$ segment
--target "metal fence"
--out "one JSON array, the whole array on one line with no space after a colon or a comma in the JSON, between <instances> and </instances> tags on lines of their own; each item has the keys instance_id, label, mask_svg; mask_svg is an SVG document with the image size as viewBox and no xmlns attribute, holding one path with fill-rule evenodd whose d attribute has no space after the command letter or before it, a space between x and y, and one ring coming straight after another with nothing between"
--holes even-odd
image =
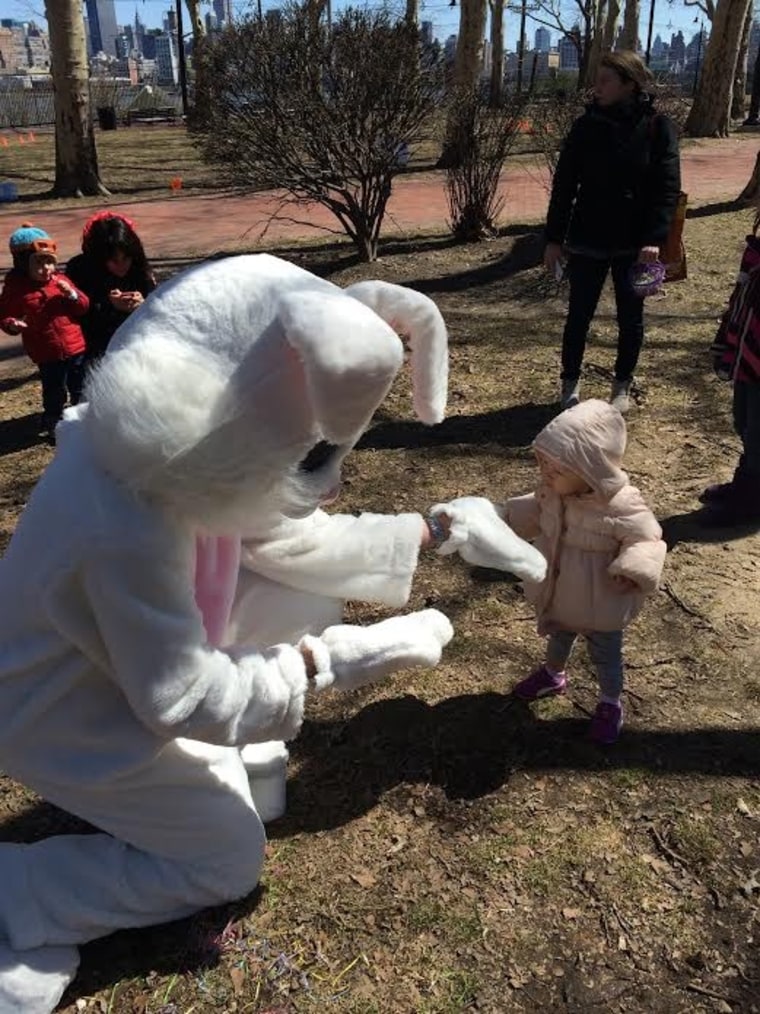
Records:
<instances>
[{"instance_id":1,"label":"metal fence","mask_svg":"<svg viewBox=\"0 0 760 1014\"><path fill-rule=\"evenodd\" d=\"M93 114L100 108L113 109L117 120L121 122L126 121L128 112L157 107L174 108L179 116L181 112L181 97L176 89L145 85L132 85L122 82L93 79L90 83L90 104ZM0 92L0 129L21 129L53 125L55 121L54 100L52 86L48 83L46 87L31 87L3 88Z\"/></svg>"}]
</instances>

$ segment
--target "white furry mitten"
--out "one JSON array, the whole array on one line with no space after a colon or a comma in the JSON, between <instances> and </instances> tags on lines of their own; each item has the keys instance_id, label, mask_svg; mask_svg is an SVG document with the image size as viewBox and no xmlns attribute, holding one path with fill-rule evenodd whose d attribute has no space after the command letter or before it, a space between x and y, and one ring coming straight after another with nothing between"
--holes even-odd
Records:
<instances>
[{"instance_id":1,"label":"white furry mitten","mask_svg":"<svg viewBox=\"0 0 760 1014\"><path fill-rule=\"evenodd\" d=\"M352 690L385 678L398 670L414 666L434 666L440 661L442 649L453 637L453 629L447 617L434 608L398 617L394 617L366 627L347 625L329 626L318 638L308 635L302 639L299 646L312 654L318 672L313 686L319 690L331 685L340 690Z\"/></svg>"},{"instance_id":2,"label":"white furry mitten","mask_svg":"<svg viewBox=\"0 0 760 1014\"><path fill-rule=\"evenodd\" d=\"M546 559L536 548L521 538L501 519L493 505L486 497L459 497L449 502L435 505L430 512L434 517L445 513L451 521L449 538L439 547L438 552L445 555L457 552L467 562L473 565L497 569L512 573L524 580L539 582L544 581L547 566Z\"/></svg>"}]
</instances>

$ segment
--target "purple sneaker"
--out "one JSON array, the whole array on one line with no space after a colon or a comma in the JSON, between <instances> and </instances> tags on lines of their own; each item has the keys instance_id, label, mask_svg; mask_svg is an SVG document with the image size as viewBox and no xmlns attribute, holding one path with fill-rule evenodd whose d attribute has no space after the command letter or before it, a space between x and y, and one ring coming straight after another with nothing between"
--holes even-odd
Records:
<instances>
[{"instance_id":1,"label":"purple sneaker","mask_svg":"<svg viewBox=\"0 0 760 1014\"><path fill-rule=\"evenodd\" d=\"M545 697L565 693L567 679L564 673L554 675L547 669L545 665L541 665L514 687L512 692L515 696L524 701L529 702Z\"/></svg>"},{"instance_id":2,"label":"purple sneaker","mask_svg":"<svg viewBox=\"0 0 760 1014\"><path fill-rule=\"evenodd\" d=\"M599 744L606 745L613 745L617 740L623 725L623 705L600 701L597 706L591 723L590 736L592 740Z\"/></svg>"}]
</instances>

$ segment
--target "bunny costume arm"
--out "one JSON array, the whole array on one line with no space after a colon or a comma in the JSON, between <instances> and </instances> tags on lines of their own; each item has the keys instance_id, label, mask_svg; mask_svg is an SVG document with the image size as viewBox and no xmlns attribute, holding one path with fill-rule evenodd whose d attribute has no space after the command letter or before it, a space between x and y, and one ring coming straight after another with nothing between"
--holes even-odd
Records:
<instances>
[{"instance_id":1,"label":"bunny costume arm","mask_svg":"<svg viewBox=\"0 0 760 1014\"><path fill-rule=\"evenodd\" d=\"M104 547L85 568L84 583L99 632L111 663L111 676L121 688L139 720L160 737L184 736L223 746L272 739L291 739L301 726L306 680L304 661L298 648L283 644L233 660L228 655L205 646L201 624L187 582L178 581L181 560L169 556L142 555L131 546L120 550Z\"/></svg>"},{"instance_id":2,"label":"bunny costume arm","mask_svg":"<svg viewBox=\"0 0 760 1014\"><path fill-rule=\"evenodd\" d=\"M388 516L366 513L357 517L339 514L333 515L320 510L304 519L284 519L262 540L244 539L241 556L242 567L297 590L347 600L375 602L393 607L404 605L408 601L425 522L419 514Z\"/></svg>"},{"instance_id":3,"label":"bunny costume arm","mask_svg":"<svg viewBox=\"0 0 760 1014\"><path fill-rule=\"evenodd\" d=\"M432 515L446 515L450 520L450 536L439 549L439 553L445 555L456 552L467 562L473 565L503 570L516 575L524 580L542 582L546 574L546 561L542 553L516 534L500 516L497 509L488 499L480 497L461 497L445 503L435 505L431 510Z\"/></svg>"}]
</instances>

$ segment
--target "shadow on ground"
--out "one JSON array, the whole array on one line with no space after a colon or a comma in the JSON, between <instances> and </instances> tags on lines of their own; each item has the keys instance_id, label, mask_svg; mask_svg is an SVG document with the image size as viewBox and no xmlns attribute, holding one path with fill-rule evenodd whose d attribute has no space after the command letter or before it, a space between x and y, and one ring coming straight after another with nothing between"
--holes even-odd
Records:
<instances>
[{"instance_id":1,"label":"shadow on ground","mask_svg":"<svg viewBox=\"0 0 760 1014\"><path fill-rule=\"evenodd\" d=\"M399 785L414 783L439 786L448 800L477 799L500 789L515 771L567 770L591 772L615 769L641 769L661 775L756 776L760 773L760 755L757 750L758 730L707 728L662 731L628 728L614 750L602 751L588 740L587 718L541 720L525 705L510 696L491 692L450 698L431 706L410 695L369 705L347 721L307 723L293 747L293 758L302 758L301 767L289 783L289 811L287 817L269 829L270 837L288 837L295 833L339 827L372 809L384 793Z\"/></svg>"},{"instance_id":2,"label":"shadow on ground","mask_svg":"<svg viewBox=\"0 0 760 1014\"><path fill-rule=\"evenodd\" d=\"M729 526L716 524L713 514L708 508L702 508L679 515L674 515L660 521L663 532L663 537L670 551L680 543L697 543L706 544L723 543L745 538L760 531L760 521L752 524Z\"/></svg>"},{"instance_id":3,"label":"shadow on ground","mask_svg":"<svg viewBox=\"0 0 760 1014\"><path fill-rule=\"evenodd\" d=\"M38 413L33 413L14 419L0 420L0 457L14 453L41 444L43 441L39 434L39 423L40 417Z\"/></svg>"},{"instance_id":4,"label":"shadow on ground","mask_svg":"<svg viewBox=\"0 0 760 1014\"><path fill-rule=\"evenodd\" d=\"M528 403L488 412L469 415L451 416L438 425L430 427L414 421L380 421L369 430L358 443L357 449L408 449L466 444L471 445L500 444L505 447L525 447L530 444L540 430L556 415L558 408L556 404L540 404Z\"/></svg>"}]
</instances>

